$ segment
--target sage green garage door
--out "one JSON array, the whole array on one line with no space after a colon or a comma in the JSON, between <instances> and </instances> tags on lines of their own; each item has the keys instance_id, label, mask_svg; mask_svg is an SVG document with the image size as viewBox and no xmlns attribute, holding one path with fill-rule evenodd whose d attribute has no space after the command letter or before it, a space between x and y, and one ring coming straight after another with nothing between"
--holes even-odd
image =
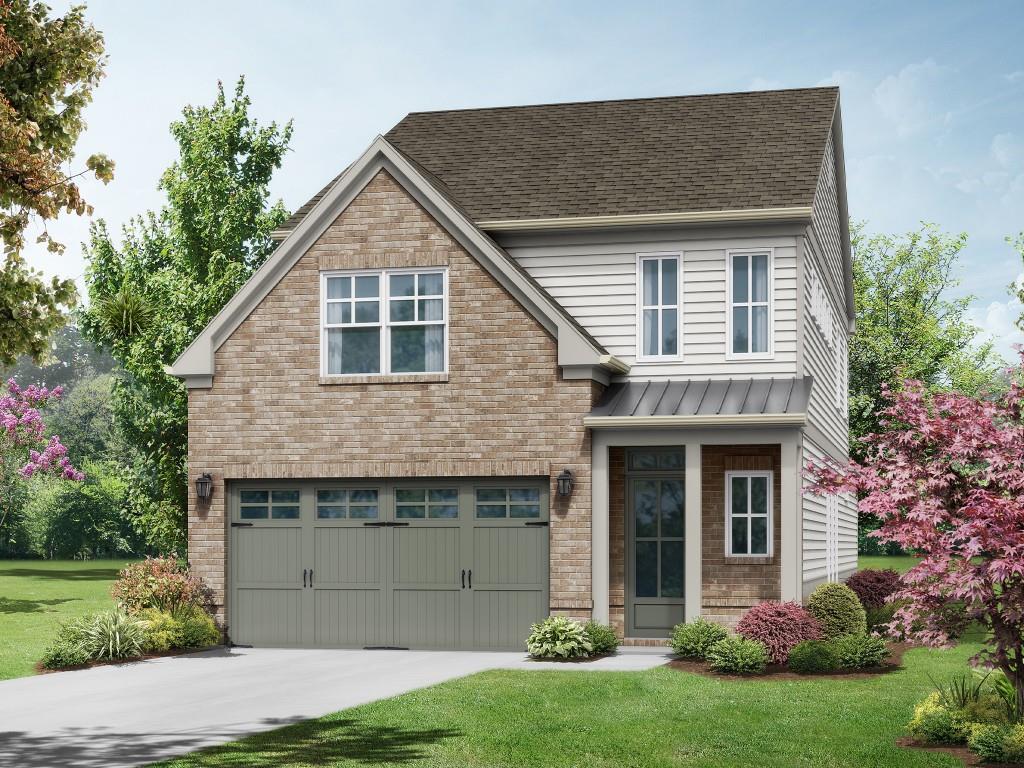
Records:
<instances>
[{"instance_id":1,"label":"sage green garage door","mask_svg":"<svg viewBox=\"0 0 1024 768\"><path fill-rule=\"evenodd\" d=\"M229 635L236 644L271 647L361 647L521 649L530 624L546 616L548 607L548 500L545 480L410 480L398 482L312 482L296 483L248 481L231 486L229 504L231 513Z\"/></svg>"}]
</instances>

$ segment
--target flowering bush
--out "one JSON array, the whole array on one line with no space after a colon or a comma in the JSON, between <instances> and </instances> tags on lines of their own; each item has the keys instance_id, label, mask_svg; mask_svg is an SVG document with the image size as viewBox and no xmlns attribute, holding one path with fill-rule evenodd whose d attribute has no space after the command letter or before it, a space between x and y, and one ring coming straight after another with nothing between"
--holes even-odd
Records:
<instances>
[{"instance_id":1,"label":"flowering bush","mask_svg":"<svg viewBox=\"0 0 1024 768\"><path fill-rule=\"evenodd\" d=\"M128 612L135 613L150 608L172 613L195 606L208 606L210 602L209 592L198 577L190 573L186 565L172 555L165 558L148 558L143 561L131 564L121 571L118 579L112 587L111 594Z\"/></svg>"},{"instance_id":2,"label":"flowering bush","mask_svg":"<svg viewBox=\"0 0 1024 768\"><path fill-rule=\"evenodd\" d=\"M769 660L777 665L786 663L791 649L802 641L822 639L822 629L818 621L805 609L795 602L766 601L752 607L741 619L736 627L737 633L744 638L757 641L765 646Z\"/></svg>"},{"instance_id":3,"label":"flowering bush","mask_svg":"<svg viewBox=\"0 0 1024 768\"><path fill-rule=\"evenodd\" d=\"M900 585L900 575L893 569L866 569L854 573L846 581L846 585L852 589L865 609L881 608L886 602L886 598L895 593Z\"/></svg>"}]
</instances>

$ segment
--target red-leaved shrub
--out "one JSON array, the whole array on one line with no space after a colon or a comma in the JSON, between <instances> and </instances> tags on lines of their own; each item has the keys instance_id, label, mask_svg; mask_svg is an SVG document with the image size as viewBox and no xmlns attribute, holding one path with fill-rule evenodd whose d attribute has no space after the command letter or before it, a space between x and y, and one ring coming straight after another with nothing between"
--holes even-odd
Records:
<instances>
[{"instance_id":1,"label":"red-leaved shrub","mask_svg":"<svg viewBox=\"0 0 1024 768\"><path fill-rule=\"evenodd\" d=\"M776 664L785 664L790 652L798 643L808 640L817 640L823 638L819 622L805 609L796 602L767 601L754 606L742 617L736 627L737 633L746 639L759 641L766 647L770 661Z\"/></svg>"},{"instance_id":2,"label":"red-leaved shrub","mask_svg":"<svg viewBox=\"0 0 1024 768\"><path fill-rule=\"evenodd\" d=\"M130 613L135 613L147 608L155 608L161 611L172 612L193 606L208 608L210 601L209 591L198 577L190 573L187 564L179 562L174 555L164 558L147 558L143 561L131 564L121 571L118 579L111 588L111 595Z\"/></svg>"},{"instance_id":3,"label":"red-leaved shrub","mask_svg":"<svg viewBox=\"0 0 1024 768\"><path fill-rule=\"evenodd\" d=\"M865 609L872 608L878 608L885 604L885 599L900 587L900 575L893 569L866 569L854 573L846 580L846 584L855 592Z\"/></svg>"}]
</instances>

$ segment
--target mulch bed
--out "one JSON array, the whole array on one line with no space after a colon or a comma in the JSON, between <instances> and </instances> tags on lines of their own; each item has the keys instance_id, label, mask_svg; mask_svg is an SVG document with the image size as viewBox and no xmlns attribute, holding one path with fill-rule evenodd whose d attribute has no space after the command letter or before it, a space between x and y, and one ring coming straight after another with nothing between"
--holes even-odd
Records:
<instances>
[{"instance_id":1,"label":"mulch bed","mask_svg":"<svg viewBox=\"0 0 1024 768\"><path fill-rule=\"evenodd\" d=\"M896 671L902 667L902 659L904 652L915 646L905 643L889 643L890 657L884 664L878 667L859 670L840 671L824 674L799 674L791 671L784 665L769 665L764 675L731 675L712 671L709 664L704 661L677 659L670 661L666 666L678 670L716 678L734 680L738 679L749 680L766 679L781 680L834 679L851 679L870 678Z\"/></svg>"},{"instance_id":2,"label":"mulch bed","mask_svg":"<svg viewBox=\"0 0 1024 768\"><path fill-rule=\"evenodd\" d=\"M585 657L563 658L559 657L543 658L528 657L528 661L541 662L553 662L569 664L578 663L588 663L614 655L610 653L604 653Z\"/></svg>"},{"instance_id":3,"label":"mulch bed","mask_svg":"<svg viewBox=\"0 0 1024 768\"><path fill-rule=\"evenodd\" d=\"M214 645L201 648L175 649L164 652L143 654L139 656L113 660L94 660L83 665L79 665L57 669L49 669L42 666L41 662L37 662L34 666L36 674L47 674L81 670L104 666L114 666L128 664L166 657L188 655L208 651L222 647Z\"/></svg>"},{"instance_id":4,"label":"mulch bed","mask_svg":"<svg viewBox=\"0 0 1024 768\"><path fill-rule=\"evenodd\" d=\"M954 758L960 760L968 767L996 765L982 762L980 758L963 745L940 745L922 744L909 737L903 737L896 741L897 746L904 748L936 753L948 754ZM999 764L1000 768L1018 768L1018 766L1003 763Z\"/></svg>"}]
</instances>

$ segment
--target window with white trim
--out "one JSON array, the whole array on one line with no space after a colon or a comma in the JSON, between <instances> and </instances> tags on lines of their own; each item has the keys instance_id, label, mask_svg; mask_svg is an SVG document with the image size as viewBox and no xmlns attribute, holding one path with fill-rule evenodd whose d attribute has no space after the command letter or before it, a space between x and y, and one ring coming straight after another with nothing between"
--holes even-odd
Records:
<instances>
[{"instance_id":1,"label":"window with white trim","mask_svg":"<svg viewBox=\"0 0 1024 768\"><path fill-rule=\"evenodd\" d=\"M639 310L640 335L638 355L641 359L664 358L676 358L680 356L679 312L680 292L679 255L652 255L639 256L640 297Z\"/></svg>"},{"instance_id":2,"label":"window with white trim","mask_svg":"<svg viewBox=\"0 0 1024 768\"><path fill-rule=\"evenodd\" d=\"M427 269L345 273L324 273L322 277L323 310L322 369L324 375L354 375L440 373L446 370L447 275L444 269Z\"/></svg>"},{"instance_id":3,"label":"window with white trim","mask_svg":"<svg viewBox=\"0 0 1024 768\"><path fill-rule=\"evenodd\" d=\"M772 552L772 485L773 473L769 471L756 472L726 472L726 556L770 556Z\"/></svg>"},{"instance_id":4,"label":"window with white trim","mask_svg":"<svg viewBox=\"0 0 1024 768\"><path fill-rule=\"evenodd\" d=\"M770 355L770 255L766 253L730 253L730 280L729 313L731 336L729 341L731 355Z\"/></svg>"}]
</instances>

